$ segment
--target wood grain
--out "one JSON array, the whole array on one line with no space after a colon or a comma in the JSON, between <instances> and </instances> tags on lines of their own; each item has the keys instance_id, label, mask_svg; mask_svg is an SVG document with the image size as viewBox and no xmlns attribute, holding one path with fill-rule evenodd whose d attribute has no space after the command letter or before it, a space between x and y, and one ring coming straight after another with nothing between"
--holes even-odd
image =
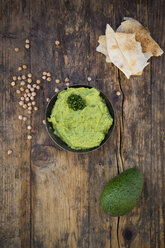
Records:
<instances>
[{"instance_id":1,"label":"wood grain","mask_svg":"<svg viewBox=\"0 0 165 248\"><path fill-rule=\"evenodd\" d=\"M73 0L51 1L40 0L32 1L7 1L1 0L0 25L0 73L1 91L0 96L1 106L1 154L2 162L0 166L0 247L5 248L88 248L123 248L127 247L140 248L165 248L165 210L164 194L165 190L164 179L164 137L165 115L164 106L165 102L164 93L164 55L159 58L152 58L150 64L146 67L142 76L128 79L113 66L105 63L105 57L95 51L99 35L104 33L106 24L110 23L115 30L124 16L130 16L138 20L150 30L154 39L164 48L165 44L165 23L164 14L165 4L163 0L155 1L140 0L130 1ZM42 122L46 105L46 98L54 95L55 79L59 78L62 82L57 86L61 89L65 87L64 80L68 76L72 84L88 84L101 90L111 99L115 109L117 120L116 127L110 140L100 149L85 155L78 155L63 151L55 146L48 136ZM134 166L138 167L145 177L144 189L140 201L133 211L125 216L118 218L111 218L104 214L99 203L99 196L105 184L114 176L126 169ZM32 72L34 80L40 78L43 71L50 71L52 75L52 83L42 82L40 91L37 97L38 111L33 114L26 125L17 118L22 111L18 104L18 97L10 84L13 74L18 75L17 67L24 63L28 65L28 71ZM26 128L28 124L32 125L32 132L33 138L31 142L26 139L28 133ZM27 37L31 40L31 47L28 51L24 49L24 42ZM13 49L20 46L20 52L16 54ZM8 149L12 149L13 153L9 157L7 153ZM61 44L57 47L54 43L55 40L59 40ZM88 76L92 78L91 82L86 81ZM121 92L120 96L115 95L117 91Z\"/></svg>"}]
</instances>

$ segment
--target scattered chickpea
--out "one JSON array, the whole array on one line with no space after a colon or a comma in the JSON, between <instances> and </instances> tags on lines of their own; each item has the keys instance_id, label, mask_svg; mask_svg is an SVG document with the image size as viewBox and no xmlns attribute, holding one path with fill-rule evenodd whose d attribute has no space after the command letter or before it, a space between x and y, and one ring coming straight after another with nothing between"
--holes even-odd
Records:
<instances>
[{"instance_id":1,"label":"scattered chickpea","mask_svg":"<svg viewBox=\"0 0 165 248\"><path fill-rule=\"evenodd\" d=\"M15 81L12 81L11 84L11 86L15 86Z\"/></svg>"},{"instance_id":2,"label":"scattered chickpea","mask_svg":"<svg viewBox=\"0 0 165 248\"><path fill-rule=\"evenodd\" d=\"M28 114L30 115L31 114L31 110L28 110Z\"/></svg>"},{"instance_id":3,"label":"scattered chickpea","mask_svg":"<svg viewBox=\"0 0 165 248\"><path fill-rule=\"evenodd\" d=\"M32 101L32 105L35 105L37 103L34 101Z\"/></svg>"},{"instance_id":4,"label":"scattered chickpea","mask_svg":"<svg viewBox=\"0 0 165 248\"><path fill-rule=\"evenodd\" d=\"M21 71L22 69L22 67L18 67L18 71Z\"/></svg>"},{"instance_id":5,"label":"scattered chickpea","mask_svg":"<svg viewBox=\"0 0 165 248\"><path fill-rule=\"evenodd\" d=\"M28 49L30 48L30 45L29 44L25 44L25 48Z\"/></svg>"},{"instance_id":6,"label":"scattered chickpea","mask_svg":"<svg viewBox=\"0 0 165 248\"><path fill-rule=\"evenodd\" d=\"M32 88L36 88L37 85L35 84L31 85L34 87Z\"/></svg>"},{"instance_id":7,"label":"scattered chickpea","mask_svg":"<svg viewBox=\"0 0 165 248\"><path fill-rule=\"evenodd\" d=\"M34 96L31 96L30 99L31 100L33 101L34 100Z\"/></svg>"},{"instance_id":8,"label":"scattered chickpea","mask_svg":"<svg viewBox=\"0 0 165 248\"><path fill-rule=\"evenodd\" d=\"M59 90L58 88L55 88L55 91L56 93L60 91Z\"/></svg>"},{"instance_id":9,"label":"scattered chickpea","mask_svg":"<svg viewBox=\"0 0 165 248\"><path fill-rule=\"evenodd\" d=\"M27 119L27 117L23 117L23 121L26 121Z\"/></svg>"},{"instance_id":10,"label":"scattered chickpea","mask_svg":"<svg viewBox=\"0 0 165 248\"><path fill-rule=\"evenodd\" d=\"M27 127L28 130L31 130L32 128L29 124Z\"/></svg>"},{"instance_id":11,"label":"scattered chickpea","mask_svg":"<svg viewBox=\"0 0 165 248\"><path fill-rule=\"evenodd\" d=\"M46 101L49 102L51 100L48 98L46 98Z\"/></svg>"},{"instance_id":12,"label":"scattered chickpea","mask_svg":"<svg viewBox=\"0 0 165 248\"><path fill-rule=\"evenodd\" d=\"M26 105L31 106L33 104L30 102Z\"/></svg>"},{"instance_id":13,"label":"scattered chickpea","mask_svg":"<svg viewBox=\"0 0 165 248\"><path fill-rule=\"evenodd\" d=\"M23 96L24 96L25 99L27 96L26 92Z\"/></svg>"},{"instance_id":14,"label":"scattered chickpea","mask_svg":"<svg viewBox=\"0 0 165 248\"><path fill-rule=\"evenodd\" d=\"M88 82L89 82L93 79L90 77L87 78Z\"/></svg>"},{"instance_id":15,"label":"scattered chickpea","mask_svg":"<svg viewBox=\"0 0 165 248\"><path fill-rule=\"evenodd\" d=\"M38 107L35 106L34 109L36 112L38 109Z\"/></svg>"},{"instance_id":16,"label":"scattered chickpea","mask_svg":"<svg viewBox=\"0 0 165 248\"><path fill-rule=\"evenodd\" d=\"M57 79L56 78L55 83L59 84L61 82L59 81L61 80Z\"/></svg>"},{"instance_id":17,"label":"scattered chickpea","mask_svg":"<svg viewBox=\"0 0 165 248\"><path fill-rule=\"evenodd\" d=\"M42 76L42 79L45 80L46 80L46 76Z\"/></svg>"},{"instance_id":18,"label":"scattered chickpea","mask_svg":"<svg viewBox=\"0 0 165 248\"><path fill-rule=\"evenodd\" d=\"M21 93L20 90L16 90L16 93L19 94Z\"/></svg>"},{"instance_id":19,"label":"scattered chickpea","mask_svg":"<svg viewBox=\"0 0 165 248\"><path fill-rule=\"evenodd\" d=\"M15 52L19 52L19 48L15 48L15 50L14 48Z\"/></svg>"},{"instance_id":20,"label":"scattered chickpea","mask_svg":"<svg viewBox=\"0 0 165 248\"><path fill-rule=\"evenodd\" d=\"M20 91L24 91L24 88L22 87L20 87Z\"/></svg>"},{"instance_id":21,"label":"scattered chickpea","mask_svg":"<svg viewBox=\"0 0 165 248\"><path fill-rule=\"evenodd\" d=\"M47 80L48 81L50 82L51 81L51 77L48 77Z\"/></svg>"},{"instance_id":22,"label":"scattered chickpea","mask_svg":"<svg viewBox=\"0 0 165 248\"><path fill-rule=\"evenodd\" d=\"M25 92L28 93L31 91L28 89L26 89Z\"/></svg>"},{"instance_id":23,"label":"scattered chickpea","mask_svg":"<svg viewBox=\"0 0 165 248\"><path fill-rule=\"evenodd\" d=\"M31 87L30 83L29 85L28 83L27 88L30 89Z\"/></svg>"},{"instance_id":24,"label":"scattered chickpea","mask_svg":"<svg viewBox=\"0 0 165 248\"><path fill-rule=\"evenodd\" d=\"M51 77L51 73L49 72L48 71L46 75L48 76L46 77Z\"/></svg>"},{"instance_id":25,"label":"scattered chickpea","mask_svg":"<svg viewBox=\"0 0 165 248\"><path fill-rule=\"evenodd\" d=\"M22 67L23 69L27 69L27 65L23 65Z\"/></svg>"},{"instance_id":26,"label":"scattered chickpea","mask_svg":"<svg viewBox=\"0 0 165 248\"><path fill-rule=\"evenodd\" d=\"M22 75L22 79L25 80L26 78L26 76L24 75Z\"/></svg>"},{"instance_id":27,"label":"scattered chickpea","mask_svg":"<svg viewBox=\"0 0 165 248\"><path fill-rule=\"evenodd\" d=\"M22 79L21 76L18 76L18 80L21 80Z\"/></svg>"},{"instance_id":28,"label":"scattered chickpea","mask_svg":"<svg viewBox=\"0 0 165 248\"><path fill-rule=\"evenodd\" d=\"M25 104L23 104L23 108L26 109L27 107L27 105Z\"/></svg>"},{"instance_id":29,"label":"scattered chickpea","mask_svg":"<svg viewBox=\"0 0 165 248\"><path fill-rule=\"evenodd\" d=\"M31 42L29 41L31 40L27 39L26 38L25 43L29 44Z\"/></svg>"},{"instance_id":30,"label":"scattered chickpea","mask_svg":"<svg viewBox=\"0 0 165 248\"><path fill-rule=\"evenodd\" d=\"M46 121L44 120L42 121L45 126L46 122Z\"/></svg>"},{"instance_id":31,"label":"scattered chickpea","mask_svg":"<svg viewBox=\"0 0 165 248\"><path fill-rule=\"evenodd\" d=\"M31 97L31 93L30 92L26 95L29 97Z\"/></svg>"},{"instance_id":32,"label":"scattered chickpea","mask_svg":"<svg viewBox=\"0 0 165 248\"><path fill-rule=\"evenodd\" d=\"M26 97L25 100L26 101L28 102L30 100L29 97Z\"/></svg>"},{"instance_id":33,"label":"scattered chickpea","mask_svg":"<svg viewBox=\"0 0 165 248\"><path fill-rule=\"evenodd\" d=\"M56 47L57 46L61 44L60 43L57 39L55 42Z\"/></svg>"},{"instance_id":34,"label":"scattered chickpea","mask_svg":"<svg viewBox=\"0 0 165 248\"><path fill-rule=\"evenodd\" d=\"M39 84L42 82L38 79L37 81L36 79L36 83Z\"/></svg>"},{"instance_id":35,"label":"scattered chickpea","mask_svg":"<svg viewBox=\"0 0 165 248\"><path fill-rule=\"evenodd\" d=\"M20 98L22 102L23 101L24 101L25 98L23 96Z\"/></svg>"},{"instance_id":36,"label":"scattered chickpea","mask_svg":"<svg viewBox=\"0 0 165 248\"><path fill-rule=\"evenodd\" d=\"M16 81L17 80L17 76L13 76L13 80Z\"/></svg>"},{"instance_id":37,"label":"scattered chickpea","mask_svg":"<svg viewBox=\"0 0 165 248\"><path fill-rule=\"evenodd\" d=\"M32 73L28 73L27 77L28 76L30 79L32 77Z\"/></svg>"},{"instance_id":38,"label":"scattered chickpea","mask_svg":"<svg viewBox=\"0 0 165 248\"><path fill-rule=\"evenodd\" d=\"M69 82L70 81L68 77L66 77L65 80L65 82Z\"/></svg>"},{"instance_id":39,"label":"scattered chickpea","mask_svg":"<svg viewBox=\"0 0 165 248\"><path fill-rule=\"evenodd\" d=\"M28 78L27 81L28 83L32 83L32 79L30 78Z\"/></svg>"},{"instance_id":40,"label":"scattered chickpea","mask_svg":"<svg viewBox=\"0 0 165 248\"><path fill-rule=\"evenodd\" d=\"M47 75L47 72L45 72L41 73L45 76Z\"/></svg>"},{"instance_id":41,"label":"scattered chickpea","mask_svg":"<svg viewBox=\"0 0 165 248\"><path fill-rule=\"evenodd\" d=\"M39 90L40 88L39 84L38 86L37 84L36 89Z\"/></svg>"},{"instance_id":42,"label":"scattered chickpea","mask_svg":"<svg viewBox=\"0 0 165 248\"><path fill-rule=\"evenodd\" d=\"M117 91L116 94L118 96L122 95L121 94L120 91Z\"/></svg>"},{"instance_id":43,"label":"scattered chickpea","mask_svg":"<svg viewBox=\"0 0 165 248\"><path fill-rule=\"evenodd\" d=\"M21 100L19 103L20 106L23 106L24 104L23 100L22 102Z\"/></svg>"},{"instance_id":44,"label":"scattered chickpea","mask_svg":"<svg viewBox=\"0 0 165 248\"><path fill-rule=\"evenodd\" d=\"M34 88L32 86L30 89L31 92L34 92Z\"/></svg>"},{"instance_id":45,"label":"scattered chickpea","mask_svg":"<svg viewBox=\"0 0 165 248\"><path fill-rule=\"evenodd\" d=\"M22 120L23 118L22 114L21 116L20 114L18 117L19 120Z\"/></svg>"},{"instance_id":46,"label":"scattered chickpea","mask_svg":"<svg viewBox=\"0 0 165 248\"><path fill-rule=\"evenodd\" d=\"M33 92L31 93L33 97L36 96L36 92Z\"/></svg>"},{"instance_id":47,"label":"scattered chickpea","mask_svg":"<svg viewBox=\"0 0 165 248\"><path fill-rule=\"evenodd\" d=\"M32 108L31 105L30 107L29 105L28 110L30 110L31 112Z\"/></svg>"},{"instance_id":48,"label":"scattered chickpea","mask_svg":"<svg viewBox=\"0 0 165 248\"><path fill-rule=\"evenodd\" d=\"M25 84L24 80L23 82L22 80L20 83L21 86L24 86Z\"/></svg>"},{"instance_id":49,"label":"scattered chickpea","mask_svg":"<svg viewBox=\"0 0 165 248\"><path fill-rule=\"evenodd\" d=\"M31 140L32 138L31 134L30 136L29 134L27 137L28 140Z\"/></svg>"},{"instance_id":50,"label":"scattered chickpea","mask_svg":"<svg viewBox=\"0 0 165 248\"><path fill-rule=\"evenodd\" d=\"M66 83L67 88L70 84L69 81L68 83Z\"/></svg>"},{"instance_id":51,"label":"scattered chickpea","mask_svg":"<svg viewBox=\"0 0 165 248\"><path fill-rule=\"evenodd\" d=\"M10 148L7 153L9 154L7 155L11 155L13 152Z\"/></svg>"}]
</instances>

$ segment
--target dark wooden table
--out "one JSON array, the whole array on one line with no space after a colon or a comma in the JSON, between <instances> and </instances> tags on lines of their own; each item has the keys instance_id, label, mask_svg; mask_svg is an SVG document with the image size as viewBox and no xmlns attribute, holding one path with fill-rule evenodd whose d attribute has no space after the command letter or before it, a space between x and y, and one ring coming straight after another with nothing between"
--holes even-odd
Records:
<instances>
[{"instance_id":1,"label":"dark wooden table","mask_svg":"<svg viewBox=\"0 0 165 248\"><path fill-rule=\"evenodd\" d=\"M1 120L1 152L0 179L0 248L27 248L31 247L40 248L110 248L132 247L137 248L164 248L165 232L165 197L164 156L165 100L164 93L165 69L164 71L165 56L151 59L142 76L138 77L132 77L128 80L115 66L105 63L105 56L95 52L99 35L104 33L106 24L110 23L114 29L118 27L124 16L130 16L138 20L150 30L153 37L164 50L165 46L165 2L161 0L157 1L147 0L124 1L114 0L109 1L95 0L61 0L57 1L45 0L20 0L10 1L0 0L0 46ZM70 78L71 84L86 84L96 87L106 93L113 103L116 113L117 121L115 130L110 140L100 149L85 155L78 155L63 151L54 146L48 135L42 122L46 105L46 98L54 95L55 79L59 78L62 82L57 86L61 89L65 87L64 80L66 76ZM144 189L140 201L133 211L125 216L118 218L111 218L104 214L99 205L99 197L104 185L114 176L126 169L134 166L138 167L145 177ZM24 122L17 119L19 114L26 114L18 104L18 96L15 92L17 86L11 87L12 76L22 74L16 71L21 64L28 64L28 72L32 72L34 80L41 77L43 71L50 71L52 75L52 82L48 83L42 80L41 89L37 94L37 103L40 109L29 117L27 123L32 126L33 140L27 140L28 131ZM32 42L29 50L24 48L26 37ZM60 40L60 45L55 47L54 40ZM17 54L14 50L15 46L21 48ZM91 82L86 81L88 76L92 78ZM14 152L8 156L9 148ZM120 96L116 95L117 90L122 94Z\"/></svg>"}]
</instances>

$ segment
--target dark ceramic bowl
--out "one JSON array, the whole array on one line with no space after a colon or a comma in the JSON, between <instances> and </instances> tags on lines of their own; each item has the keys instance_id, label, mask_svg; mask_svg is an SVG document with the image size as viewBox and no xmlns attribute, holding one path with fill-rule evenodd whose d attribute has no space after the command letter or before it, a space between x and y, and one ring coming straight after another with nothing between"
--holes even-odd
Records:
<instances>
[{"instance_id":1,"label":"dark ceramic bowl","mask_svg":"<svg viewBox=\"0 0 165 248\"><path fill-rule=\"evenodd\" d=\"M110 137L115 125L116 120L115 115L115 113L112 105L109 99L100 91L100 96L104 99L110 113L113 119L113 123L109 130L104 139L99 146L93 148L87 149L76 150L71 148L63 141L57 136L54 134L54 130L52 125L49 121L48 123L48 118L50 117L52 110L53 107L57 99L59 92L53 96L47 106L46 111L46 128L49 135L56 144L57 145L61 148L68 151L76 153L87 153L91 151L93 151L99 148L104 144L106 143L106 142L109 138ZM81 87L88 88L93 88L93 87L85 85L75 85L73 86L69 86L69 88L77 88ZM68 89L66 88L62 89L64 90ZM61 89L60 93L62 91Z\"/></svg>"}]
</instances>

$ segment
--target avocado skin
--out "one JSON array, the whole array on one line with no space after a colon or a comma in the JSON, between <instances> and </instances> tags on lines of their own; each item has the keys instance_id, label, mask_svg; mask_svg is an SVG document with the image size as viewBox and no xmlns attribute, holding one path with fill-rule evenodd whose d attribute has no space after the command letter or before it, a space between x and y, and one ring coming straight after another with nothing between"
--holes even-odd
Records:
<instances>
[{"instance_id":1,"label":"avocado skin","mask_svg":"<svg viewBox=\"0 0 165 248\"><path fill-rule=\"evenodd\" d=\"M102 208L105 213L113 217L120 216L124 215L132 210L136 205L138 201L142 191L144 182L144 178L143 176L138 169L134 168L131 168L126 170L122 173L113 178L104 188L100 197L100 203Z\"/></svg>"}]
</instances>

